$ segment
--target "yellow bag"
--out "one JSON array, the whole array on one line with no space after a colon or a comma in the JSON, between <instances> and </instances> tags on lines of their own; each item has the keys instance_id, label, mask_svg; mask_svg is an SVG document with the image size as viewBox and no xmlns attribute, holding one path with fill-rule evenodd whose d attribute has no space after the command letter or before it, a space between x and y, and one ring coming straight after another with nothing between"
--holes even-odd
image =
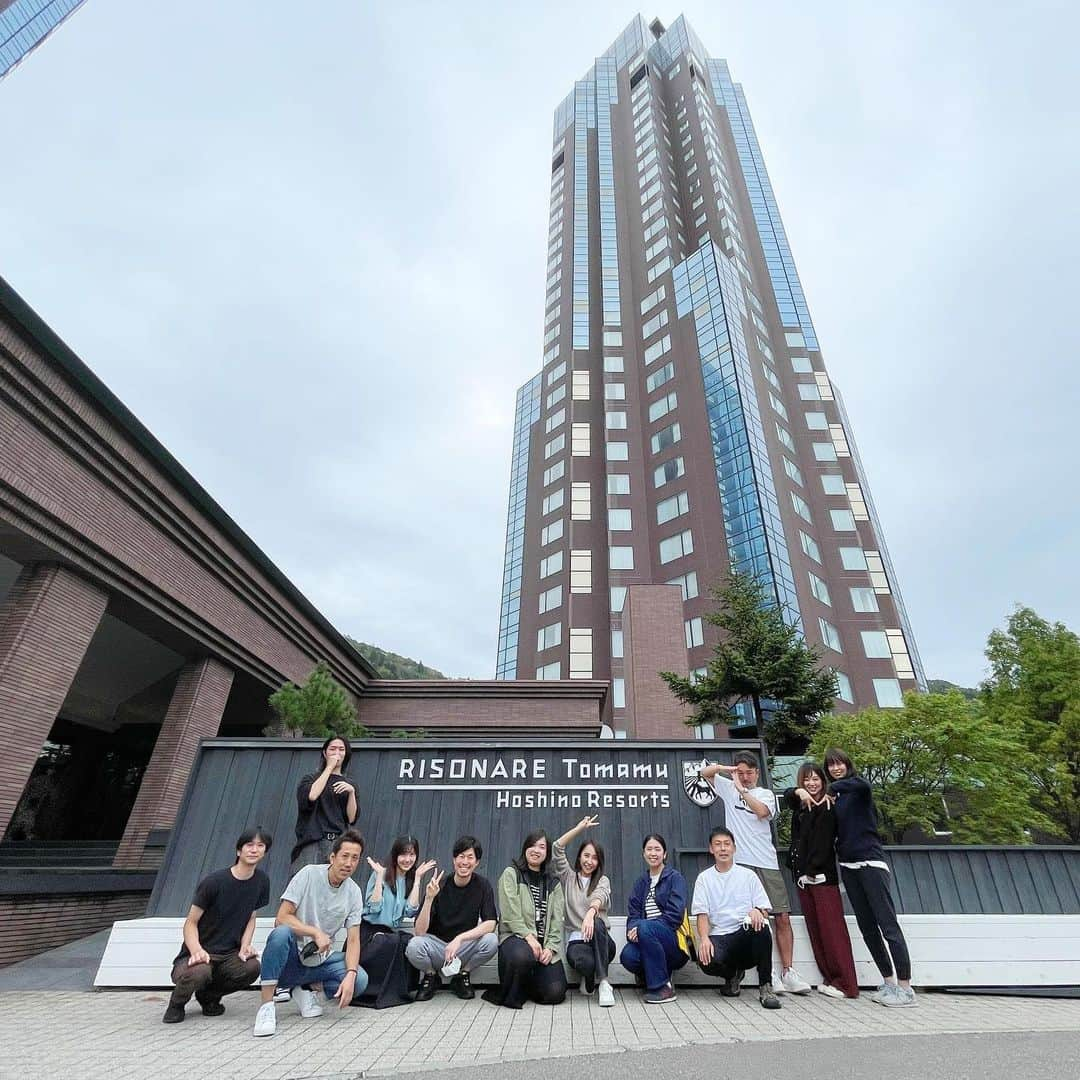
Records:
<instances>
[{"instance_id":1,"label":"yellow bag","mask_svg":"<svg viewBox=\"0 0 1080 1080\"><path fill-rule=\"evenodd\" d=\"M684 915L682 923L676 933L677 943L680 950L686 954L692 961L696 962L696 949L693 936L688 912L684 911Z\"/></svg>"}]
</instances>

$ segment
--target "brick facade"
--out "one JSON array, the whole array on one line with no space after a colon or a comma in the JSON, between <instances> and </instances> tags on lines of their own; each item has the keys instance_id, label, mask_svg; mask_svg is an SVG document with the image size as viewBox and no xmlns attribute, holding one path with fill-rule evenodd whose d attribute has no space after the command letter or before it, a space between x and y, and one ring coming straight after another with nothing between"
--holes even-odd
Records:
<instances>
[{"instance_id":1,"label":"brick facade","mask_svg":"<svg viewBox=\"0 0 1080 1080\"><path fill-rule=\"evenodd\" d=\"M60 565L37 565L24 568L0 613L0 744L5 749L0 758L0 837L4 832L104 612L107 600L105 593Z\"/></svg>"},{"instance_id":2,"label":"brick facade","mask_svg":"<svg viewBox=\"0 0 1080 1080\"><path fill-rule=\"evenodd\" d=\"M216 736L233 681L233 672L214 659L204 658L189 664L182 670L114 862L115 867L140 866L147 837L152 829L170 829L177 812L200 739Z\"/></svg>"}]
</instances>

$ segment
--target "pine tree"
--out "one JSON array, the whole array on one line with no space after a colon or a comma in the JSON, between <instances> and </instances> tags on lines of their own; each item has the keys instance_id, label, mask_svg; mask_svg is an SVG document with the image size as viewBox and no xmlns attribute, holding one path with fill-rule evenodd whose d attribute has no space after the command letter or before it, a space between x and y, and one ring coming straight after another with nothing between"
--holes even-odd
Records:
<instances>
[{"instance_id":1,"label":"pine tree","mask_svg":"<svg viewBox=\"0 0 1080 1080\"><path fill-rule=\"evenodd\" d=\"M306 736L325 738L335 735L345 738L360 738L367 734L367 730L358 722L355 709L346 691L333 677L327 665L321 661L312 671L302 687L288 681L268 699L277 719L277 734L287 731L298 732Z\"/></svg>"},{"instance_id":2,"label":"pine tree","mask_svg":"<svg viewBox=\"0 0 1080 1080\"><path fill-rule=\"evenodd\" d=\"M750 703L758 731L773 752L794 743L803 748L815 729L818 716L833 707L837 692L837 681L831 668L822 668L818 652L806 643L796 626L790 625L755 577L734 571L726 583L709 590L718 607L704 618L722 632L704 676L697 681L669 672L659 673L677 698L695 708L687 723L691 726L730 722L732 708L742 702ZM767 718L763 705L768 699L780 707Z\"/></svg>"}]
</instances>

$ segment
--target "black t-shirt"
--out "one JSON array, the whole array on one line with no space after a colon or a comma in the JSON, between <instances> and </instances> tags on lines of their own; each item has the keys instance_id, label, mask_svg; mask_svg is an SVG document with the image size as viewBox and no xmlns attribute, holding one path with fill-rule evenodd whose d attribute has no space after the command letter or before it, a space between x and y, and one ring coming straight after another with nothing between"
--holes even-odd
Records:
<instances>
[{"instance_id":1,"label":"black t-shirt","mask_svg":"<svg viewBox=\"0 0 1080 1080\"><path fill-rule=\"evenodd\" d=\"M326 837L328 833L340 834L351 827L347 814L349 793L334 794L333 785L343 780L348 781L356 792L355 783L345 774L333 774L328 778L318 799L313 803L308 797L312 785L322 773L305 774L297 787L297 800L298 814L296 828L297 842L292 851L291 858L295 859L303 847Z\"/></svg>"},{"instance_id":2,"label":"black t-shirt","mask_svg":"<svg viewBox=\"0 0 1080 1080\"><path fill-rule=\"evenodd\" d=\"M458 935L473 929L481 922L498 919L493 888L486 878L474 873L468 883L463 887L456 886L451 875L442 885L438 894L432 904L429 933L447 942Z\"/></svg>"},{"instance_id":3,"label":"black t-shirt","mask_svg":"<svg viewBox=\"0 0 1080 1080\"><path fill-rule=\"evenodd\" d=\"M199 882L191 903L204 911L198 923L198 936L203 949L212 956L238 950L246 924L253 913L267 904L270 898L270 884L268 876L258 868L248 880L237 880L229 867L212 873ZM189 956L189 951L186 944L183 944L176 960Z\"/></svg>"}]
</instances>

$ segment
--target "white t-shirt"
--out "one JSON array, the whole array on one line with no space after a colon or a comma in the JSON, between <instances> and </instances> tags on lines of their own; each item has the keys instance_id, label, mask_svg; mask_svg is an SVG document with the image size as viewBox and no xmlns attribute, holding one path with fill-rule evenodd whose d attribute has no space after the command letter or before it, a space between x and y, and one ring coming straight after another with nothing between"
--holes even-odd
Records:
<instances>
[{"instance_id":1,"label":"white t-shirt","mask_svg":"<svg viewBox=\"0 0 1080 1080\"><path fill-rule=\"evenodd\" d=\"M337 887L330 886L327 863L302 867L288 884L281 898L296 905L296 914L300 921L310 926L316 926L332 939L332 948L343 949L347 930L352 926L361 924L364 900L362 891L353 879L347 878ZM306 962L310 966L321 962L316 954ZM302 938L298 943L298 949L302 951L309 938Z\"/></svg>"},{"instance_id":2,"label":"white t-shirt","mask_svg":"<svg viewBox=\"0 0 1080 1080\"><path fill-rule=\"evenodd\" d=\"M696 879L690 911L691 915L707 914L710 922L710 935L724 935L738 931L752 908L770 909L769 899L758 877L751 869L735 864L727 872L721 873L713 866L700 873Z\"/></svg>"},{"instance_id":3,"label":"white t-shirt","mask_svg":"<svg viewBox=\"0 0 1080 1080\"><path fill-rule=\"evenodd\" d=\"M774 847L770 822L777 812L776 798L771 790L760 787L749 789L749 794L769 808L769 816L761 819L748 807L732 781L721 773L713 778L714 788L725 805L725 825L733 833L736 843L735 862L740 865L769 869L779 869L777 853Z\"/></svg>"}]
</instances>

